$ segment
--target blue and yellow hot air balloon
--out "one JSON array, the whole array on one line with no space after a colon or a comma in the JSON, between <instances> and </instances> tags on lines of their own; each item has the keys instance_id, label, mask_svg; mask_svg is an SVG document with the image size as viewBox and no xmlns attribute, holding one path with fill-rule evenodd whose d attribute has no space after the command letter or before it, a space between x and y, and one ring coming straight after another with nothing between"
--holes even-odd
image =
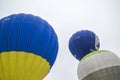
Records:
<instances>
[{"instance_id":1,"label":"blue and yellow hot air balloon","mask_svg":"<svg viewBox=\"0 0 120 80\"><path fill-rule=\"evenodd\" d=\"M99 49L100 45L99 39L97 35L93 32L89 30L80 30L82 31L78 31L72 35L69 41L69 49L74 57L75 57L79 60L81 60L84 56L93 51L95 51Z\"/></svg>"},{"instance_id":2,"label":"blue and yellow hot air balloon","mask_svg":"<svg viewBox=\"0 0 120 80\"><path fill-rule=\"evenodd\" d=\"M19 13L21 14L13 14L4 18L0 19L0 80L41 80L47 75L54 63L56 59L58 51L58 39L56 34L54 30L50 24L46 21L37 16L36 16L29 14Z\"/></svg>"}]
</instances>

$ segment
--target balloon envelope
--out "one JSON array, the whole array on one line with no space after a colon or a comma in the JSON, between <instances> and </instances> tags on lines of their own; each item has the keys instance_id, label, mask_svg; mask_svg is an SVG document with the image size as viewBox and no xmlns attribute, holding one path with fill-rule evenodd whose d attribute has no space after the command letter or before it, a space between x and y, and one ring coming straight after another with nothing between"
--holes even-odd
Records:
<instances>
[{"instance_id":1,"label":"balloon envelope","mask_svg":"<svg viewBox=\"0 0 120 80\"><path fill-rule=\"evenodd\" d=\"M2 80L42 80L47 74L53 65L55 61L57 55L58 49L58 41L57 36L54 30L50 24L46 21L39 17L34 15L21 13L22 14L14 14L5 17L0 20L0 75L1 73L0 78Z\"/></svg>"},{"instance_id":2,"label":"balloon envelope","mask_svg":"<svg viewBox=\"0 0 120 80\"><path fill-rule=\"evenodd\" d=\"M70 39L69 42L69 49L74 57L75 57L79 60L80 60L87 54L93 51L98 50L100 45L99 40L99 39L95 33L91 31L87 30L82 30L80 31L79 31L73 34Z\"/></svg>"},{"instance_id":3,"label":"balloon envelope","mask_svg":"<svg viewBox=\"0 0 120 80\"><path fill-rule=\"evenodd\" d=\"M96 51L92 52L84 57L79 63L77 72L78 74L78 76L79 80L119 80L120 78L120 58L113 53L109 51L105 50L98 50L100 51Z\"/></svg>"}]
</instances>

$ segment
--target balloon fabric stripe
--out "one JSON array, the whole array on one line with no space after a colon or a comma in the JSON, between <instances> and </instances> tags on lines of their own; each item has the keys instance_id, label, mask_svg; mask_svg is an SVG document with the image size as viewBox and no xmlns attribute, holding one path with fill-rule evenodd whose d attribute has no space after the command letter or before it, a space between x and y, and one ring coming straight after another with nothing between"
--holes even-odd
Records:
<instances>
[{"instance_id":1,"label":"balloon fabric stripe","mask_svg":"<svg viewBox=\"0 0 120 80\"><path fill-rule=\"evenodd\" d=\"M90 57L91 56L95 55L100 53L107 52L107 50L97 50L99 51L95 51L88 54L81 59L80 62Z\"/></svg>"}]
</instances>

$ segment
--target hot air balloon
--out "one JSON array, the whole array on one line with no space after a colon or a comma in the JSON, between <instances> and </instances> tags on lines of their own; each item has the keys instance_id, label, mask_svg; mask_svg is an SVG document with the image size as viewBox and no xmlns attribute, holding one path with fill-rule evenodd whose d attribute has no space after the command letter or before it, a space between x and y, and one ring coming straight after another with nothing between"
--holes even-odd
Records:
<instances>
[{"instance_id":1,"label":"hot air balloon","mask_svg":"<svg viewBox=\"0 0 120 80\"><path fill-rule=\"evenodd\" d=\"M79 60L80 60L87 54L93 51L95 51L99 49L100 44L99 39L95 33L89 30L83 30L79 31L73 34L70 39L69 42L69 49L74 57L78 59Z\"/></svg>"},{"instance_id":2,"label":"hot air balloon","mask_svg":"<svg viewBox=\"0 0 120 80\"><path fill-rule=\"evenodd\" d=\"M99 51L94 51L88 54L84 57L83 57L79 63L77 72L78 74L79 80L120 80L120 58L112 52L107 50L97 50Z\"/></svg>"},{"instance_id":3,"label":"hot air balloon","mask_svg":"<svg viewBox=\"0 0 120 80\"><path fill-rule=\"evenodd\" d=\"M48 73L52 67L56 59L58 51L58 39L56 34L54 30L50 24L48 22L41 18L37 16L31 15L33 14L27 14L22 13L18 14L13 14L9 16L3 17L5 18L0 19L0 80L42 80Z\"/></svg>"}]
</instances>

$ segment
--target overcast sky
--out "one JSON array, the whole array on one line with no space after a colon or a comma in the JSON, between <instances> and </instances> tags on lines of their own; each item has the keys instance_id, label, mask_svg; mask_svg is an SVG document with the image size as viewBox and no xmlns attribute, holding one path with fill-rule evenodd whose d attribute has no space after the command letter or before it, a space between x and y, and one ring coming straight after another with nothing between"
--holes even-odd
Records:
<instances>
[{"instance_id":1,"label":"overcast sky","mask_svg":"<svg viewBox=\"0 0 120 80\"><path fill-rule=\"evenodd\" d=\"M68 48L68 45L69 39L74 32L84 29L87 29L92 31L96 33L100 39L100 43L101 43L100 49L110 50L120 57L120 0L0 0L0 18L7 16L11 14L20 13L29 13L34 15L39 16L48 21L52 26L55 30L58 36L59 42L59 50L57 58L55 63L50 72L45 78L44 80L78 80L77 73L77 68L79 61L76 60L71 54Z\"/></svg>"}]
</instances>

